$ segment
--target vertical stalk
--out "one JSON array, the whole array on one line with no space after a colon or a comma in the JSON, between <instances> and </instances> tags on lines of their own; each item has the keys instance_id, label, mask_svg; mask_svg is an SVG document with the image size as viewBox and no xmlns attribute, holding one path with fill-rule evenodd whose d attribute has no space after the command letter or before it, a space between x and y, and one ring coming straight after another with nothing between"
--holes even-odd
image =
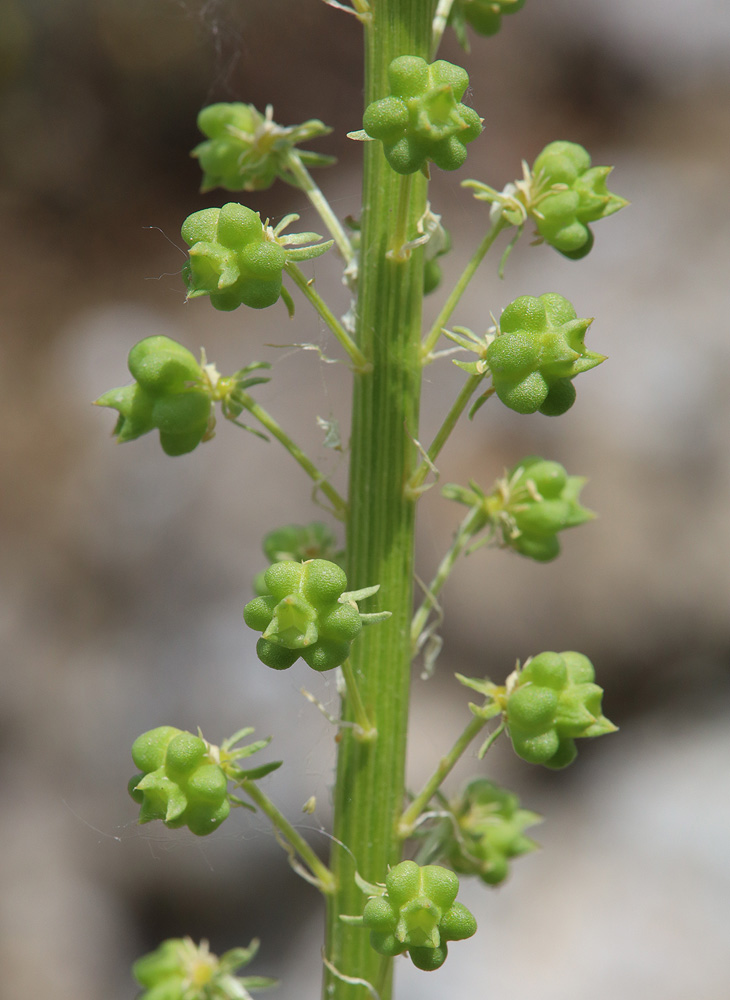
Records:
<instances>
[{"instance_id":1,"label":"vertical stalk","mask_svg":"<svg viewBox=\"0 0 730 1000\"><path fill-rule=\"evenodd\" d=\"M405 261L386 256L397 224L402 180L387 164L379 142L365 143L360 281L357 311L357 344L374 365L371 373L355 375L352 422L347 561L348 584L352 589L380 583L377 608L393 612L389 621L365 630L353 649L352 666L367 710L378 732L373 743L358 742L350 729L343 729L338 758L335 797L334 844L330 863L338 888L328 899L325 1000L363 1000L368 989L351 981L357 979L371 983L383 1000L391 997L392 963L370 948L368 932L339 921L339 914L361 914L364 898L354 879L356 869L367 881L384 881L388 866L400 861L400 846L395 827L403 809L405 756L410 676L414 521L414 502L403 489L419 461L413 441L417 436L421 374L420 341L423 283L423 250L417 247ZM365 104L388 94L387 67L394 57L410 53L428 60L435 0L371 0L371 19L365 27ZM407 224L411 239L426 205L427 182L419 172L410 185ZM351 705L344 704L345 717L352 719Z\"/></svg>"}]
</instances>

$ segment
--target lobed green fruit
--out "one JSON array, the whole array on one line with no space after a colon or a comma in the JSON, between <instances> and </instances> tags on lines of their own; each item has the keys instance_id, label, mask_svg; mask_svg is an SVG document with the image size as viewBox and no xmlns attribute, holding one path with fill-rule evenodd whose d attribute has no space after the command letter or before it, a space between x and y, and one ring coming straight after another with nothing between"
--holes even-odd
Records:
<instances>
[{"instance_id":1,"label":"lobed green fruit","mask_svg":"<svg viewBox=\"0 0 730 1000\"><path fill-rule=\"evenodd\" d=\"M170 829L186 826L197 836L207 835L217 828L229 814L230 808L227 792L227 779L222 769L210 756L205 741L190 733L166 725L142 734L132 745L132 758L141 773L131 779L129 785L130 796L140 805L140 824L160 818Z\"/></svg>"},{"instance_id":2,"label":"lobed green fruit","mask_svg":"<svg viewBox=\"0 0 730 1000\"><path fill-rule=\"evenodd\" d=\"M435 865L420 867L413 861L404 861L391 869L386 878L384 895L371 897L366 903L363 915L363 925L370 930L370 941L373 948L381 954L391 957L408 952L415 965L426 972L441 967L447 956L447 941L467 939L476 932L476 920L464 905L455 901L459 886L457 875L449 870Z\"/></svg>"},{"instance_id":3,"label":"lobed green fruit","mask_svg":"<svg viewBox=\"0 0 730 1000\"><path fill-rule=\"evenodd\" d=\"M450 22L458 31L463 29L463 21L467 22L478 34L489 36L496 34L501 28L502 16L516 13L524 6L525 0L455 0L450 15Z\"/></svg>"},{"instance_id":4,"label":"lobed green fruit","mask_svg":"<svg viewBox=\"0 0 730 1000\"><path fill-rule=\"evenodd\" d=\"M465 146L481 133L482 123L476 112L460 102L470 81L465 70L441 59L431 64L416 56L401 56L391 62L388 71L391 94L370 104L364 112L363 129L372 138L382 141L385 156L392 169L401 174L409 174L424 168L429 160L444 170L455 170L464 163L467 154Z\"/></svg>"},{"instance_id":5,"label":"lobed green fruit","mask_svg":"<svg viewBox=\"0 0 730 1000\"><path fill-rule=\"evenodd\" d=\"M231 191L268 189L278 177L296 185L300 182L291 171L291 159L294 148L301 142L328 134L331 130L320 121L313 119L294 126L281 126L273 121L273 111L269 105L264 115L252 105L236 102L214 104L203 109L198 116L198 127L207 139L194 148L191 155L198 159L203 172L201 190L205 192L219 186ZM309 166L324 166L334 162L333 158L297 149L295 155L301 164Z\"/></svg>"},{"instance_id":6,"label":"lobed green fruit","mask_svg":"<svg viewBox=\"0 0 730 1000\"><path fill-rule=\"evenodd\" d=\"M451 806L456 826L457 836L452 832L446 849L449 862L457 872L464 874L476 874L486 883L492 885L500 884L508 877L510 860L535 850L538 845L523 833L526 828L542 821L538 814L520 808L518 796L483 778L476 778L470 782Z\"/></svg>"},{"instance_id":7,"label":"lobed green fruit","mask_svg":"<svg viewBox=\"0 0 730 1000\"><path fill-rule=\"evenodd\" d=\"M604 360L605 356L586 350L584 339L592 319L580 319L570 302L556 293L546 293L539 297L521 296L506 307L501 314L498 334L487 348L486 355L496 393L504 404L518 413L527 414L539 411L548 416L560 415L572 406L576 394L571 382L576 375L595 367Z\"/></svg>"},{"instance_id":8,"label":"lobed green fruit","mask_svg":"<svg viewBox=\"0 0 730 1000\"><path fill-rule=\"evenodd\" d=\"M356 605L350 602L341 603L340 599L347 588L347 579L342 568L327 559L312 559L302 562L285 560L274 563L264 574L261 586L263 592L244 607L244 621L253 630L263 633L257 644L257 654L263 663L275 669L288 669L300 656L314 670L327 671L343 664L349 654L351 643L362 630L362 619Z\"/></svg>"},{"instance_id":9,"label":"lobed green fruit","mask_svg":"<svg viewBox=\"0 0 730 1000\"><path fill-rule=\"evenodd\" d=\"M590 660L580 653L570 651L561 653L545 652L528 661L520 672L508 696L505 715L509 733L516 753L526 761L557 769L570 765L577 753L574 739L599 736L615 731L616 727L602 714L601 705L603 691L595 682L595 672Z\"/></svg>"},{"instance_id":10,"label":"lobed green fruit","mask_svg":"<svg viewBox=\"0 0 730 1000\"><path fill-rule=\"evenodd\" d=\"M532 168L533 185L539 196L535 198L531 213L544 240L570 259L580 259L589 252L593 244L593 235L588 224L613 214L627 204L626 200L608 191L606 182L612 168L607 166L591 167L591 157L580 144L564 141L555 141L546 146L534 161Z\"/></svg>"},{"instance_id":11,"label":"lobed green fruit","mask_svg":"<svg viewBox=\"0 0 730 1000\"><path fill-rule=\"evenodd\" d=\"M122 442L133 440L155 429L159 431L162 448L168 455L180 455L192 451L202 440L208 431L211 420L212 398L203 378L203 371L191 352L171 339L163 336L156 336L143 339L131 349L128 358L128 367L136 382L132 385L110 390L96 400L96 404L116 409L119 415L114 431L117 441Z\"/></svg>"},{"instance_id":12,"label":"lobed green fruit","mask_svg":"<svg viewBox=\"0 0 730 1000\"><path fill-rule=\"evenodd\" d=\"M279 174L279 165L270 145L257 140L256 133L265 125L265 117L252 105L237 102L233 103L218 103L202 109L197 118L198 129L208 138L194 148L191 155L197 158L203 172L201 190L205 192L217 187L222 187L230 191L247 190L265 190L273 184Z\"/></svg>"},{"instance_id":13,"label":"lobed green fruit","mask_svg":"<svg viewBox=\"0 0 730 1000\"><path fill-rule=\"evenodd\" d=\"M577 499L586 481L583 477L569 476L559 463L544 460L537 456L528 456L507 472L507 479L510 484L510 495L503 509L508 515L508 523L503 525L503 542L523 555L541 562L551 561L560 553L560 545L556 535L561 531L584 523L594 518L593 512L581 505Z\"/></svg>"},{"instance_id":14,"label":"lobed green fruit","mask_svg":"<svg viewBox=\"0 0 730 1000\"><path fill-rule=\"evenodd\" d=\"M273 305L281 295L282 271L287 261L286 252L280 244L267 238L265 229L258 214L240 204L229 203L220 208L204 209L188 217L182 225L181 235L189 247L189 263L183 268L183 277L188 289L188 299L207 295L215 308L226 311L232 310L243 304L259 309Z\"/></svg>"}]
</instances>

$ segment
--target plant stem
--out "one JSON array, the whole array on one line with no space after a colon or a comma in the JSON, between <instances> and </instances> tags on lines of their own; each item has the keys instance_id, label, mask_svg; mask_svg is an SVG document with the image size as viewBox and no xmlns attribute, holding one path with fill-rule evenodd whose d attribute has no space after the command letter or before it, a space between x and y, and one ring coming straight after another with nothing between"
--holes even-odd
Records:
<instances>
[{"instance_id":1,"label":"plant stem","mask_svg":"<svg viewBox=\"0 0 730 1000\"><path fill-rule=\"evenodd\" d=\"M364 980L376 988L382 1000L391 997L392 962L371 949L368 932L340 921L340 914L361 914L365 900L353 877L356 870L369 882L383 882L389 867L401 860L401 844L395 829L403 809L406 736L410 679L410 620L412 615L414 503L403 491L416 466L421 367L419 354L423 290L423 249L418 245L404 261L389 259L403 181L388 165L379 142L363 143L365 161L357 329L357 345L374 366L372 373L354 377L348 527L346 544L348 585L353 589L380 583L377 608L393 612L390 620L365 630L353 645L352 668L365 704L372 709L379 737L372 744L359 743L351 729L343 727L338 756L331 865L339 888L328 900L324 1000L365 1000L367 990L339 977ZM388 94L387 68L393 59L406 53L428 59L435 0L371 0L371 22L365 26L366 71L365 102L369 103ZM411 180L406 231L413 233L426 208L427 181L419 172ZM347 698L342 717L353 720L353 707Z\"/></svg>"},{"instance_id":2,"label":"plant stem","mask_svg":"<svg viewBox=\"0 0 730 1000\"><path fill-rule=\"evenodd\" d=\"M279 441L306 472L331 503L335 514L338 518L342 519L346 516L347 508L346 502L307 455L300 449L283 429L268 412L264 409L247 393L240 391L236 393L236 399L253 416Z\"/></svg>"},{"instance_id":3,"label":"plant stem","mask_svg":"<svg viewBox=\"0 0 730 1000\"><path fill-rule=\"evenodd\" d=\"M427 588L426 597L413 617L411 627L411 643L413 656L418 652L419 645L418 641L426 625L430 612L436 604L436 599L452 570L455 563L474 534L484 525L485 517L484 511L479 507L474 506L468 513L457 530L452 543L442 560L433 579Z\"/></svg>"},{"instance_id":4,"label":"plant stem","mask_svg":"<svg viewBox=\"0 0 730 1000\"><path fill-rule=\"evenodd\" d=\"M449 752L441 759L437 768L405 811L398 825L399 836L404 840L411 836L421 813L470 744L486 724L488 720L475 716L470 721Z\"/></svg>"},{"instance_id":5,"label":"plant stem","mask_svg":"<svg viewBox=\"0 0 730 1000\"><path fill-rule=\"evenodd\" d=\"M481 373L469 377L462 389L440 428L427 452L427 458L424 458L409 481L406 487L417 498L422 492L420 488L435 460L437 458L476 389L485 376Z\"/></svg>"},{"instance_id":6,"label":"plant stem","mask_svg":"<svg viewBox=\"0 0 730 1000\"><path fill-rule=\"evenodd\" d=\"M355 366L355 371L360 374L370 372L372 365L331 311L314 287L295 263L288 261L284 269L314 307L333 333L345 350Z\"/></svg>"},{"instance_id":7,"label":"plant stem","mask_svg":"<svg viewBox=\"0 0 730 1000\"><path fill-rule=\"evenodd\" d=\"M444 327L450 318L462 295L475 273L484 257L493 244L500 233L508 224L500 219L489 230L465 268L428 334L424 339L421 351L422 360L425 365L431 360L431 353L437 342Z\"/></svg>"},{"instance_id":8,"label":"plant stem","mask_svg":"<svg viewBox=\"0 0 730 1000\"><path fill-rule=\"evenodd\" d=\"M269 798L261 790L255 781L244 778L238 783L241 789L262 811L306 864L314 876L318 886L325 895L333 893L335 888L335 880L333 874L327 866L322 863L312 849Z\"/></svg>"},{"instance_id":9,"label":"plant stem","mask_svg":"<svg viewBox=\"0 0 730 1000\"><path fill-rule=\"evenodd\" d=\"M348 268L354 263L355 255L349 237L335 214L326 198L303 163L297 151L292 149L287 157L286 164L299 186L303 190L318 213L336 244Z\"/></svg>"}]
</instances>

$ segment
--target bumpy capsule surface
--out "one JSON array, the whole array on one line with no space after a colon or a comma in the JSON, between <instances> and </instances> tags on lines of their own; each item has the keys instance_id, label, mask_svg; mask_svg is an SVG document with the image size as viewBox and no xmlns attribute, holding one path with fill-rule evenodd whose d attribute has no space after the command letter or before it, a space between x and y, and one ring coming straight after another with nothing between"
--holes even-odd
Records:
<instances>
[{"instance_id":1,"label":"bumpy capsule surface","mask_svg":"<svg viewBox=\"0 0 730 1000\"><path fill-rule=\"evenodd\" d=\"M256 308L265 308L274 304L281 294L282 272L287 260L285 248L268 238L259 215L241 204L229 203L218 209L205 209L187 217L180 233L189 247L189 262L182 271L188 290L188 299L208 295L212 305L219 310L230 311L243 304Z\"/></svg>"},{"instance_id":2,"label":"bumpy capsule surface","mask_svg":"<svg viewBox=\"0 0 730 1000\"><path fill-rule=\"evenodd\" d=\"M516 795L483 778L477 778L470 782L451 806L456 825L457 837L451 829L451 837L447 849L449 862L458 873L477 874L486 884L497 885L508 877L510 860L535 850L538 845L523 832L527 827L542 821L538 814L521 808Z\"/></svg>"},{"instance_id":3,"label":"bumpy capsule surface","mask_svg":"<svg viewBox=\"0 0 730 1000\"><path fill-rule=\"evenodd\" d=\"M316 558L326 559L341 566L345 552L338 548L335 537L327 525L321 522L312 522L306 525L290 524L274 530L266 535L262 542L263 551L269 562L290 561L298 562ZM254 590L260 597L268 593L264 577L266 573L262 572L255 579Z\"/></svg>"},{"instance_id":4,"label":"bumpy capsule surface","mask_svg":"<svg viewBox=\"0 0 730 1000\"><path fill-rule=\"evenodd\" d=\"M464 163L467 154L465 146L481 134L481 120L474 110L460 103L469 82L468 74L461 68L443 60L430 64L416 56L401 56L391 63L388 72L391 95L371 103L366 109L363 120L364 131L372 138L382 141L385 156L393 170L402 174L409 174L423 168L429 160L444 170L455 170Z\"/></svg>"},{"instance_id":5,"label":"bumpy capsule surface","mask_svg":"<svg viewBox=\"0 0 730 1000\"><path fill-rule=\"evenodd\" d=\"M349 654L351 643L362 630L362 619L355 603L339 601L348 586L344 571L333 562L322 559L312 559L304 562L282 561L272 564L264 575L262 587L265 593L249 602L244 609L244 619L248 627L263 634L257 645L257 653L262 662L275 669L286 669L300 657L314 670L325 671L341 665Z\"/></svg>"},{"instance_id":6,"label":"bumpy capsule surface","mask_svg":"<svg viewBox=\"0 0 730 1000\"><path fill-rule=\"evenodd\" d=\"M171 339L163 336L155 336L143 339L133 347L128 356L128 367L136 382L132 385L110 390L95 401L97 405L113 408L120 413L113 433L120 443L133 440L155 429L159 430L161 447L168 455L179 455L192 451L202 440L208 431L211 421L212 400L203 378L203 371L191 352Z\"/></svg>"},{"instance_id":7,"label":"bumpy capsule surface","mask_svg":"<svg viewBox=\"0 0 730 1000\"><path fill-rule=\"evenodd\" d=\"M372 947L381 954L391 957L408 952L415 965L426 972L441 967L447 956L447 942L471 937L476 932L476 920L463 904L455 902L459 886L457 875L447 869L433 865L419 867L414 861L404 861L390 870L386 878L384 895L371 897L366 904L363 915L363 925L369 930Z\"/></svg>"},{"instance_id":8,"label":"bumpy capsule surface","mask_svg":"<svg viewBox=\"0 0 730 1000\"><path fill-rule=\"evenodd\" d=\"M594 517L594 513L579 503L579 495L585 483L584 477L568 476L563 466L536 456L528 456L509 471L505 480L508 485L508 495L503 507L505 517L500 522L504 543L521 554L538 561L547 562L555 558L561 550L557 535L560 531L585 523Z\"/></svg>"},{"instance_id":9,"label":"bumpy capsule surface","mask_svg":"<svg viewBox=\"0 0 730 1000\"><path fill-rule=\"evenodd\" d=\"M583 147L573 142L557 141L549 144L538 156L532 165L532 182L534 190L534 204L530 212L543 239L566 256L576 259L586 256L593 244L593 235L588 224L611 215L627 204L626 200L608 191L606 183L612 168L607 166L591 167L591 157Z\"/></svg>"},{"instance_id":10,"label":"bumpy capsule surface","mask_svg":"<svg viewBox=\"0 0 730 1000\"><path fill-rule=\"evenodd\" d=\"M519 413L528 414L539 411L546 415L560 415L572 406L576 394L571 382L575 376L600 364L606 357L586 349L584 340L592 319L579 319L571 303L557 293L547 293L539 297L521 296L505 308L500 317L498 334L487 348L486 357L492 376L493 385L500 399L505 405Z\"/></svg>"},{"instance_id":11,"label":"bumpy capsule surface","mask_svg":"<svg viewBox=\"0 0 730 1000\"><path fill-rule=\"evenodd\" d=\"M554 768L563 768L573 761L577 752L574 739L599 736L615 731L616 727L602 714L601 705L603 691L595 682L595 672L590 660L580 653L569 651L564 653L544 652L531 659L519 673L507 699L506 721L515 752L526 761Z\"/></svg>"},{"instance_id":12,"label":"bumpy capsule surface","mask_svg":"<svg viewBox=\"0 0 730 1000\"><path fill-rule=\"evenodd\" d=\"M132 746L132 758L141 773L133 777L129 784L130 795L140 806L140 824L160 818L170 829L186 826L197 836L209 834L219 826L231 811L227 793L227 779L222 769L210 756L203 740L191 733L165 726L143 733Z\"/></svg>"}]
</instances>

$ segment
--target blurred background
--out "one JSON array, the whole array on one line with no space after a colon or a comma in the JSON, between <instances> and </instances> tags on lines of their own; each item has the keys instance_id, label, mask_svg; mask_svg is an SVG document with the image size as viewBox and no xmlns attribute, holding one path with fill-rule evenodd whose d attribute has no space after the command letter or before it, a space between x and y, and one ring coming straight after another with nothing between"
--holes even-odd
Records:
<instances>
[{"instance_id":1,"label":"blurred background","mask_svg":"<svg viewBox=\"0 0 730 1000\"><path fill-rule=\"evenodd\" d=\"M198 194L196 113L217 99L270 104L283 125L317 116L336 130L315 146L340 162L316 177L340 216L359 213L359 149L344 134L361 126L361 35L356 19L313 0L0 0L0 209L5 252L1 338L2 592L0 995L8 1000L51 994L57 1000L121 1000L135 996L129 963L170 935L206 937L217 952L259 936L263 945L251 972L282 977L277 1000L318 996L323 909L315 892L296 877L261 817L237 814L205 841L154 824L139 828L126 790L133 738L160 723L201 730L215 743L245 724L275 738L266 758L287 761L264 787L323 853L327 847L335 731L299 692L303 684L336 712L334 679L297 666L281 675L262 668L240 614L262 567L261 535L283 523L323 518L304 476L283 451L229 425L191 455L169 460L152 435L119 448L110 439L114 416L89 404L104 391L127 380L126 355L139 338L162 333L206 352L224 373L257 359L274 362L273 381L256 396L343 485L347 458L326 448L315 418L336 419L347 442L349 373L289 345L306 342L340 353L303 301L291 323L281 303L263 312L215 313L205 300L184 304L180 223L193 211L229 200L223 191ZM491 482L526 453L553 458L589 480L582 497L601 517L565 537L559 562L539 566L508 552L482 550L460 564L444 594L443 650L434 679L415 682L409 777L417 787L465 723L465 697L453 671L502 679L519 659L546 649L580 649L594 661L618 735L583 746L571 769L555 775L517 761L508 744L493 749L488 771L546 819L534 832L544 849L518 861L504 889L464 884L463 897L480 919L479 935L457 947L446 969L427 976L399 962L400 1000L443 997L550 1000L577 997L724 1000L730 988L726 940L730 908L729 708L730 594L729 295L730 14L719 0L667 6L659 0L576 5L568 0L530 0L495 39L475 39L466 58L448 35L440 55L466 65L485 131L457 175L435 173L431 200L454 236L443 285L427 303L432 317L484 232L486 213L458 184L471 175L500 188L555 137L584 143L597 164L616 164L611 187L633 205L597 227L595 249L578 264L523 238L499 282L494 259L483 266L453 320L482 333L516 295L558 291L594 321L588 341L610 361L577 381L577 405L560 420L517 416L492 401L460 429L440 459L441 482ZM417 569L428 579L463 513L432 489L423 500ZM428 443L462 382L448 358L427 371L422 438ZM282 186L245 198L266 219L298 211L305 229L323 230L303 196ZM308 266L337 313L349 307L335 255ZM487 769L471 757L448 786ZM318 800L313 816L299 812L311 794Z\"/></svg>"}]
</instances>

